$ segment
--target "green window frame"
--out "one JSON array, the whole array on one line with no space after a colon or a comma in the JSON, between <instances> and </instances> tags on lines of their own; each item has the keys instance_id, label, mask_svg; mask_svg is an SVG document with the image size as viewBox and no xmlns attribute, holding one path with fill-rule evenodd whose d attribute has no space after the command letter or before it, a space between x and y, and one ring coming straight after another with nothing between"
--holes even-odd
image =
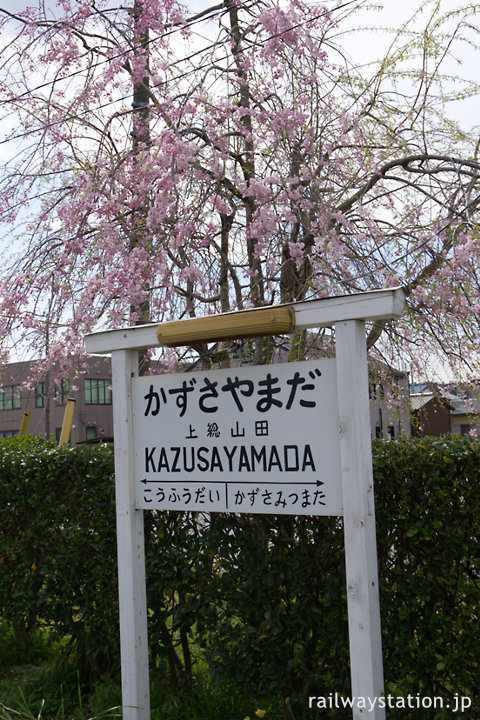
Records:
<instances>
[{"instance_id":1,"label":"green window frame","mask_svg":"<svg viewBox=\"0 0 480 720\"><path fill-rule=\"evenodd\" d=\"M86 429L86 440L93 440L97 439L97 427L95 426L87 426Z\"/></svg>"},{"instance_id":2,"label":"green window frame","mask_svg":"<svg viewBox=\"0 0 480 720\"><path fill-rule=\"evenodd\" d=\"M85 393L85 405L112 405L111 383L111 379L101 379L95 378L93 379L85 379L84 383Z\"/></svg>"},{"instance_id":3,"label":"green window frame","mask_svg":"<svg viewBox=\"0 0 480 720\"><path fill-rule=\"evenodd\" d=\"M0 389L0 410L4 410L21 409L21 403L20 388L14 385L5 386Z\"/></svg>"},{"instance_id":4,"label":"green window frame","mask_svg":"<svg viewBox=\"0 0 480 720\"><path fill-rule=\"evenodd\" d=\"M47 386L46 381L40 381L35 388L35 408L43 408L46 406Z\"/></svg>"},{"instance_id":5,"label":"green window frame","mask_svg":"<svg viewBox=\"0 0 480 720\"><path fill-rule=\"evenodd\" d=\"M62 380L59 387L57 396L56 401L56 406L61 406L65 405L69 397L70 391L70 382L67 378L66 380Z\"/></svg>"}]
</instances>

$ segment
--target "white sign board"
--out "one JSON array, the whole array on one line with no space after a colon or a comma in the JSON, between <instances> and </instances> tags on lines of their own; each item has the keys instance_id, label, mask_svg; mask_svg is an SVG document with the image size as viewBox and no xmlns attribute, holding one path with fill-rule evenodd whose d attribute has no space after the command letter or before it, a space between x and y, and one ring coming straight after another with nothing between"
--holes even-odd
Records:
<instances>
[{"instance_id":1,"label":"white sign board","mask_svg":"<svg viewBox=\"0 0 480 720\"><path fill-rule=\"evenodd\" d=\"M340 433L335 359L327 360L133 378L132 384L134 468L135 501L137 509L155 509L277 514L342 515L342 486L340 460Z\"/></svg>"}]
</instances>

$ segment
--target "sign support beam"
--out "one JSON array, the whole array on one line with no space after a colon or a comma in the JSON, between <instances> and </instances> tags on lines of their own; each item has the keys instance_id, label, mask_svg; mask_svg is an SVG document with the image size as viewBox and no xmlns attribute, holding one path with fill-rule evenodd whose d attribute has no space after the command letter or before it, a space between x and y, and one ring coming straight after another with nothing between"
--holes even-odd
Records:
<instances>
[{"instance_id":1,"label":"sign support beam","mask_svg":"<svg viewBox=\"0 0 480 720\"><path fill-rule=\"evenodd\" d=\"M402 288L392 288L364 293L299 302L288 306L276 306L216 315L206 318L188 319L169 323L141 325L123 329L103 331L86 336L87 352L103 354L122 349L143 349L157 347L163 343L159 340L164 332L167 346L171 339L168 335L167 328L174 326L176 331L175 345L188 345L192 343L192 327L207 325L201 333L195 332L195 341L213 342L218 338L219 330L224 330L231 323L236 325L235 337L249 337L250 328L254 326L257 335L318 327L331 327L336 323L346 319L377 320L400 318L405 308L405 294ZM272 322L272 310L294 310L294 323L275 330L281 324L275 312Z\"/></svg>"},{"instance_id":2,"label":"sign support beam","mask_svg":"<svg viewBox=\"0 0 480 720\"><path fill-rule=\"evenodd\" d=\"M373 703L375 698L384 697L384 689L375 519L369 407L367 357L365 323L356 319L335 324L335 332L340 438L346 576L352 693L353 698L369 698ZM361 720L367 715L374 720L385 720L385 710L376 706L370 713L364 709L353 708L353 720Z\"/></svg>"}]
</instances>

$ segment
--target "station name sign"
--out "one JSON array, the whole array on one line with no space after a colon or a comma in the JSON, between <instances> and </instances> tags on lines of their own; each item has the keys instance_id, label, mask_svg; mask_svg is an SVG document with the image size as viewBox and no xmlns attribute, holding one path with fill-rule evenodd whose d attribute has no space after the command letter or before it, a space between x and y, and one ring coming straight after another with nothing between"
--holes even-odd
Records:
<instances>
[{"instance_id":1,"label":"station name sign","mask_svg":"<svg viewBox=\"0 0 480 720\"><path fill-rule=\"evenodd\" d=\"M132 382L133 436L135 455L135 500L137 509L149 509L308 515L342 515L342 500L339 427L335 360L324 360L134 378Z\"/></svg>"}]
</instances>

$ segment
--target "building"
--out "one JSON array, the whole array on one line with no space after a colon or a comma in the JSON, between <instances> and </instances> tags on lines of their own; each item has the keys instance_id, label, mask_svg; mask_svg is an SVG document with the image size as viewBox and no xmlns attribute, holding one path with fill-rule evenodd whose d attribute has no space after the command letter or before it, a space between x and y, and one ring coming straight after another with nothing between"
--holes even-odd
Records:
<instances>
[{"instance_id":1,"label":"building","mask_svg":"<svg viewBox=\"0 0 480 720\"><path fill-rule=\"evenodd\" d=\"M372 438L391 440L403 436L411 434L411 428L409 398L409 378L408 373L394 369L382 363L371 361L369 365L369 388L371 432Z\"/></svg>"},{"instance_id":2,"label":"building","mask_svg":"<svg viewBox=\"0 0 480 720\"><path fill-rule=\"evenodd\" d=\"M480 401L478 397L471 397L466 399L451 392L451 397L449 401L452 408L452 434L457 435L468 435L473 432L478 435L480 428Z\"/></svg>"},{"instance_id":3,"label":"building","mask_svg":"<svg viewBox=\"0 0 480 720\"><path fill-rule=\"evenodd\" d=\"M443 436L452 434L452 407L447 400L437 393L422 393L418 394L410 394L412 419L411 421L412 429L412 435L417 437L434 436Z\"/></svg>"},{"instance_id":4,"label":"building","mask_svg":"<svg viewBox=\"0 0 480 720\"><path fill-rule=\"evenodd\" d=\"M65 378L57 388L46 377L29 390L25 385L31 371L32 364L28 362L15 363L4 366L1 371L0 406L0 437L17 436L25 413L30 413L28 434L59 439L67 400L75 399L75 407L70 440L71 444L98 440L111 441L113 437L113 425L110 358L90 357L87 363L87 372L80 377L74 378Z\"/></svg>"},{"instance_id":5,"label":"building","mask_svg":"<svg viewBox=\"0 0 480 720\"><path fill-rule=\"evenodd\" d=\"M480 432L480 395L473 385L464 385L429 383L420 383L411 387L412 424L416 426L415 435L466 435Z\"/></svg>"}]
</instances>

